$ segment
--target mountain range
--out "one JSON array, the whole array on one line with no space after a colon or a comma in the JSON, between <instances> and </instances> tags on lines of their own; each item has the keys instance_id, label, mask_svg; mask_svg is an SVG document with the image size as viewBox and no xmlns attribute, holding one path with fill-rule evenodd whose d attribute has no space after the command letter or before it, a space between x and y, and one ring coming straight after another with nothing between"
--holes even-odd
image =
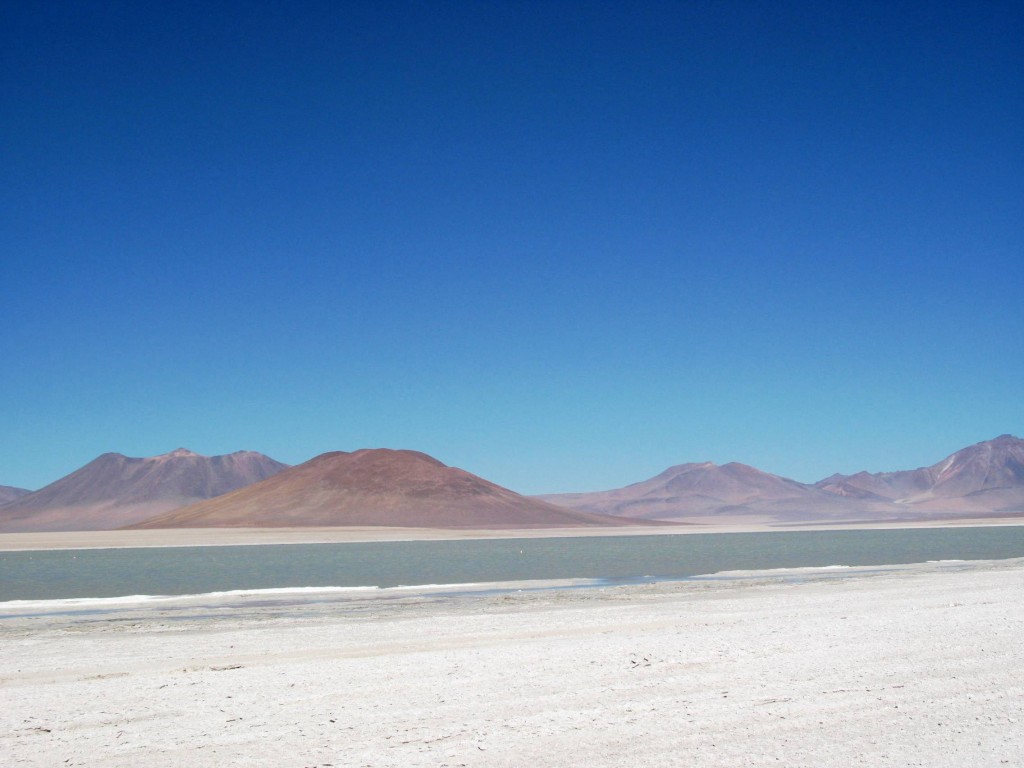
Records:
<instances>
[{"instance_id":1,"label":"mountain range","mask_svg":"<svg viewBox=\"0 0 1024 768\"><path fill-rule=\"evenodd\" d=\"M1024 441L1010 435L1003 436L962 449L931 466L913 470L870 474L863 472L852 475L834 475L817 483L816 487L847 498L893 502L902 508L952 513L1003 513L1024 512Z\"/></svg>"},{"instance_id":2,"label":"mountain range","mask_svg":"<svg viewBox=\"0 0 1024 768\"><path fill-rule=\"evenodd\" d=\"M737 463L718 465L711 463L677 465L648 480L617 489L588 493L554 494L537 497L551 503L570 508L643 520L694 521L712 517L733 520L740 516L774 522L920 520L965 517L1024 515L1024 441L1009 434L959 450L932 466L904 471L831 476L813 484L804 484Z\"/></svg>"},{"instance_id":3,"label":"mountain range","mask_svg":"<svg viewBox=\"0 0 1024 768\"><path fill-rule=\"evenodd\" d=\"M735 522L736 517L799 521L803 516L826 517L856 517L869 506L874 507L879 505L862 501L854 502L821 489L735 462L722 465L705 462L674 465L653 478L621 488L597 492L543 495L538 498L560 506L642 520L683 521L728 515Z\"/></svg>"},{"instance_id":4,"label":"mountain range","mask_svg":"<svg viewBox=\"0 0 1024 768\"><path fill-rule=\"evenodd\" d=\"M305 526L395 526L492 528L597 525L623 525L632 522L586 512L563 508L521 495L417 451L380 449L366 449L357 451L326 453L284 471L269 479L213 499L160 515L133 527L143 528Z\"/></svg>"},{"instance_id":5,"label":"mountain range","mask_svg":"<svg viewBox=\"0 0 1024 768\"><path fill-rule=\"evenodd\" d=\"M1024 515L1024 439L1004 435L963 449L930 466L895 472L836 474L809 485L740 464L688 463L674 466L645 481L607 491L526 497L416 451L380 449L325 453L293 468L250 450L208 458L184 449L149 458L131 458L115 453L104 454L78 470L37 491L0 487L0 531L88 530L139 527L402 526L494 528L603 525L643 522L765 522L769 523L901 521Z\"/></svg>"}]
</instances>

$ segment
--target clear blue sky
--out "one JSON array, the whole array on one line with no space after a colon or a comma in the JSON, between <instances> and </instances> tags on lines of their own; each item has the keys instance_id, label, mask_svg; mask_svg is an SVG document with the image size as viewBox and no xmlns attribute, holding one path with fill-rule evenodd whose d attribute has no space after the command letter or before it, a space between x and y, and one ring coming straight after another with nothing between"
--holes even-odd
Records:
<instances>
[{"instance_id":1,"label":"clear blue sky","mask_svg":"<svg viewBox=\"0 0 1024 768\"><path fill-rule=\"evenodd\" d=\"M0 410L0 484L39 488L107 450L146 456L185 446L208 455L250 448L294 464L326 451L384 446L418 449L525 493L620 487L684 461L740 461L807 482L836 471L897 469L932 463L958 447L1024 428L1024 9L1020 2L723 3L500 2L4 3L0 16Z\"/></svg>"}]
</instances>

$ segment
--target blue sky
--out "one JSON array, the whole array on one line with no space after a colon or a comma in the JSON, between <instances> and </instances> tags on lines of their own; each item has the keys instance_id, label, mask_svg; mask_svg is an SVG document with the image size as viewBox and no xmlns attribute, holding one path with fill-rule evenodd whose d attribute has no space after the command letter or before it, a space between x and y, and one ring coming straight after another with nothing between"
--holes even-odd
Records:
<instances>
[{"instance_id":1,"label":"blue sky","mask_svg":"<svg viewBox=\"0 0 1024 768\"><path fill-rule=\"evenodd\" d=\"M415 448L523 492L594 490L637 482L677 462L736 460L807 482L836 471L897 469L932 463L957 448L1007 432L1024 434L1024 13L1019 3L393 3L55 3L8 3L0 13L0 169L0 409L0 484L39 488L107 450L146 456L185 446L208 455L250 448L294 464L324 451L383 446Z\"/></svg>"}]
</instances>

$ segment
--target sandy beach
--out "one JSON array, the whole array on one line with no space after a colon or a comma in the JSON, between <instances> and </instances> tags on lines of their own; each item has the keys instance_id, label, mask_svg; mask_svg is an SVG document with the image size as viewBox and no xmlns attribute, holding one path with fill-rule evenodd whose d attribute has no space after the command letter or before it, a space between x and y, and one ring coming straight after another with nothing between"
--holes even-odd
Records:
<instances>
[{"instance_id":1,"label":"sandy beach","mask_svg":"<svg viewBox=\"0 0 1024 768\"><path fill-rule=\"evenodd\" d=\"M189 603L129 607L110 613L58 613L0 620L4 651L0 664L0 749L7 765L160 766L198 765L325 766L742 766L1019 766L1024 749L1024 560L819 571L626 587L487 593L455 597L423 594L398 598L377 596L341 601Z\"/></svg>"}]
</instances>

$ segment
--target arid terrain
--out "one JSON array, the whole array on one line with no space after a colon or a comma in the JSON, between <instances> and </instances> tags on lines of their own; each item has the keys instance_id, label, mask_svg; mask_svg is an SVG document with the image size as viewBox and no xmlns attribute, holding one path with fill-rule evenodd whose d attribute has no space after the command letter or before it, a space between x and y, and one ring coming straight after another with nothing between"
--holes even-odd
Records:
<instances>
[{"instance_id":1,"label":"arid terrain","mask_svg":"<svg viewBox=\"0 0 1024 768\"><path fill-rule=\"evenodd\" d=\"M4 621L6 653L0 659L0 696L16 705L0 708L0 751L10 765L91 767L267 765L332 766L679 766L785 765L794 768L917 766L995 768L1017 764L1024 751L1024 617L1020 610L1024 568L1020 560L857 570L738 575L729 580L578 590L549 590L457 597L429 594L270 605L233 598L218 603L170 602L151 607L124 605L102 617L64 612Z\"/></svg>"}]
</instances>

